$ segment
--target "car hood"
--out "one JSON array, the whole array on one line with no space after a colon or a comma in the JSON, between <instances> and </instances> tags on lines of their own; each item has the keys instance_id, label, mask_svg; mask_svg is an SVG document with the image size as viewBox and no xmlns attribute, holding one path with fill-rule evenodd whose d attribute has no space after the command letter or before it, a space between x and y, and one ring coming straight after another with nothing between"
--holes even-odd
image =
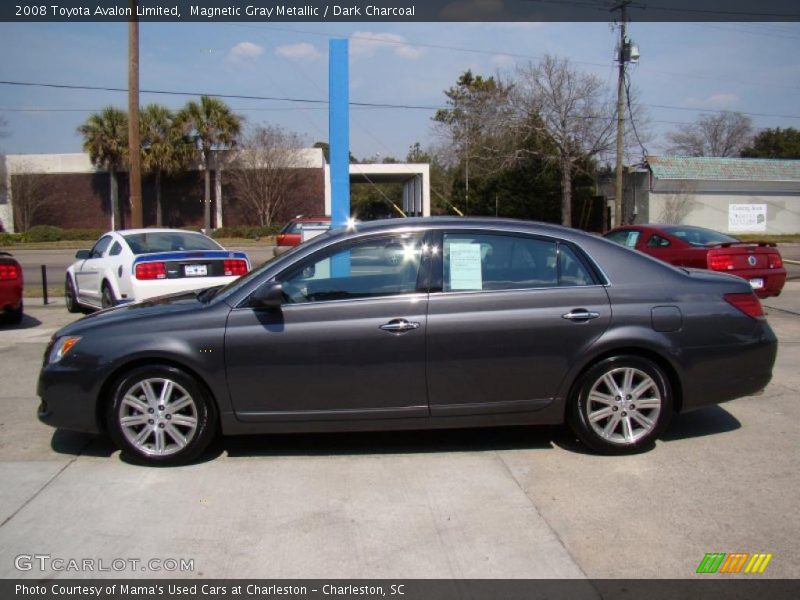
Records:
<instances>
[{"instance_id":1,"label":"car hood","mask_svg":"<svg viewBox=\"0 0 800 600\"><path fill-rule=\"evenodd\" d=\"M136 319L143 319L157 317L167 314L181 313L204 308L208 305L200 302L196 291L191 291L167 295L153 298L136 303L119 306L107 309L88 315L58 331L56 335L78 335L90 330Z\"/></svg>"}]
</instances>

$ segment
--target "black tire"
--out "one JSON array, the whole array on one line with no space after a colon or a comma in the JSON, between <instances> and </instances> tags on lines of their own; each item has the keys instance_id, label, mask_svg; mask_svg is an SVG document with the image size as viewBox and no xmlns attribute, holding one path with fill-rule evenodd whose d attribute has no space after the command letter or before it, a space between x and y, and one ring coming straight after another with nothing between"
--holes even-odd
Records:
<instances>
[{"instance_id":1,"label":"black tire","mask_svg":"<svg viewBox=\"0 0 800 600\"><path fill-rule=\"evenodd\" d=\"M103 282L102 286L101 297L101 305L103 309L112 307L117 305L117 300L108 282Z\"/></svg>"},{"instance_id":2,"label":"black tire","mask_svg":"<svg viewBox=\"0 0 800 600\"><path fill-rule=\"evenodd\" d=\"M214 403L201 383L180 369L163 365L151 365L136 368L121 377L113 387L113 395L106 411L106 421L109 434L127 459L139 464L173 466L191 462L206 449L214 438L217 430L217 411ZM145 387L149 385L156 403L148 402ZM177 408L187 396L191 403L172 412L170 405ZM171 393L164 399L165 382L169 382ZM188 425L193 419L195 426ZM130 398L138 400L132 404Z\"/></svg>"},{"instance_id":3,"label":"black tire","mask_svg":"<svg viewBox=\"0 0 800 600\"><path fill-rule=\"evenodd\" d=\"M17 309L12 309L8 311L3 315L3 319L6 323L14 325L18 324L22 321L24 308L22 299L20 300L20 304Z\"/></svg>"},{"instance_id":4,"label":"black tire","mask_svg":"<svg viewBox=\"0 0 800 600\"><path fill-rule=\"evenodd\" d=\"M567 409L567 421L577 437L589 448L602 454L630 454L651 448L657 438L669 424L673 410L673 395L669 380L661 367L651 360L636 356L621 355L605 359L592 366L583 374L574 387Z\"/></svg>"},{"instance_id":5,"label":"black tire","mask_svg":"<svg viewBox=\"0 0 800 600\"><path fill-rule=\"evenodd\" d=\"M73 313L78 313L83 312L82 308L77 299L77 295L71 278L68 274L65 281L65 302L68 312Z\"/></svg>"}]
</instances>

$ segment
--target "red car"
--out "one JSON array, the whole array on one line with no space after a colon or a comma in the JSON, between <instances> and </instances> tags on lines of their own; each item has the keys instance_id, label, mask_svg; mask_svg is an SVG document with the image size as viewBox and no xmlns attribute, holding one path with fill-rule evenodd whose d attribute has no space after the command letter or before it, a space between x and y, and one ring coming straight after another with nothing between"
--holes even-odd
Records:
<instances>
[{"instance_id":1,"label":"red car","mask_svg":"<svg viewBox=\"0 0 800 600\"><path fill-rule=\"evenodd\" d=\"M299 215L288 223L279 233L276 238L276 243L275 254L278 255L298 245L302 242L302 231L304 227L311 226L323 226L330 227L331 219L329 216L305 216Z\"/></svg>"},{"instance_id":2,"label":"red car","mask_svg":"<svg viewBox=\"0 0 800 600\"><path fill-rule=\"evenodd\" d=\"M631 225L613 229L603 236L608 239L637 250L676 266L707 269L733 274L749 281L756 295L762 298L780 295L786 279L786 273L781 256L774 243L760 242L742 242L728 235L700 227L677 225Z\"/></svg>"},{"instance_id":3,"label":"red car","mask_svg":"<svg viewBox=\"0 0 800 600\"><path fill-rule=\"evenodd\" d=\"M6 323L17 324L22 320L23 312L23 302L22 298L23 280L23 276L22 269L18 262L7 252L0 252L0 320Z\"/></svg>"}]
</instances>

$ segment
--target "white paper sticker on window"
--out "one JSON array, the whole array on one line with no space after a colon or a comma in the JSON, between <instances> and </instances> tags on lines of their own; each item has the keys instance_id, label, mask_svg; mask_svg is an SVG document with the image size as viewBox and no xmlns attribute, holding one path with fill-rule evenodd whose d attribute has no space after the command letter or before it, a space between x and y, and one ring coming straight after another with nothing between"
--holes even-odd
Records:
<instances>
[{"instance_id":1,"label":"white paper sticker on window","mask_svg":"<svg viewBox=\"0 0 800 600\"><path fill-rule=\"evenodd\" d=\"M449 246L450 290L482 290L481 248L479 243L451 243Z\"/></svg>"},{"instance_id":2,"label":"white paper sticker on window","mask_svg":"<svg viewBox=\"0 0 800 600\"><path fill-rule=\"evenodd\" d=\"M767 231L767 204L731 204L729 207L729 218L728 229L730 232Z\"/></svg>"}]
</instances>

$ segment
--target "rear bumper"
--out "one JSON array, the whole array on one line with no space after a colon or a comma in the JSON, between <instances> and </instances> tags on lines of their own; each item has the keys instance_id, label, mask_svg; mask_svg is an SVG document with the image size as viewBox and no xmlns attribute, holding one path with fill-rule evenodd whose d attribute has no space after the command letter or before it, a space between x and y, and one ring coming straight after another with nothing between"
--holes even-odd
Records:
<instances>
[{"instance_id":1,"label":"rear bumper","mask_svg":"<svg viewBox=\"0 0 800 600\"><path fill-rule=\"evenodd\" d=\"M229 276L225 277L200 277L173 279L151 280L138 280L134 278L131 279L132 299L129 300L136 302L160 296L203 289L210 287L225 285L238 278L238 276Z\"/></svg>"},{"instance_id":2,"label":"rear bumper","mask_svg":"<svg viewBox=\"0 0 800 600\"><path fill-rule=\"evenodd\" d=\"M687 349L684 363L690 365L684 377L683 404L684 411L756 394L764 389L770 382L778 344L777 339L769 325L764 322L761 337L745 343Z\"/></svg>"},{"instance_id":3,"label":"rear bumper","mask_svg":"<svg viewBox=\"0 0 800 600\"><path fill-rule=\"evenodd\" d=\"M0 311L10 310L14 310L18 309L22 300L22 282L13 280L0 282Z\"/></svg>"}]
</instances>

